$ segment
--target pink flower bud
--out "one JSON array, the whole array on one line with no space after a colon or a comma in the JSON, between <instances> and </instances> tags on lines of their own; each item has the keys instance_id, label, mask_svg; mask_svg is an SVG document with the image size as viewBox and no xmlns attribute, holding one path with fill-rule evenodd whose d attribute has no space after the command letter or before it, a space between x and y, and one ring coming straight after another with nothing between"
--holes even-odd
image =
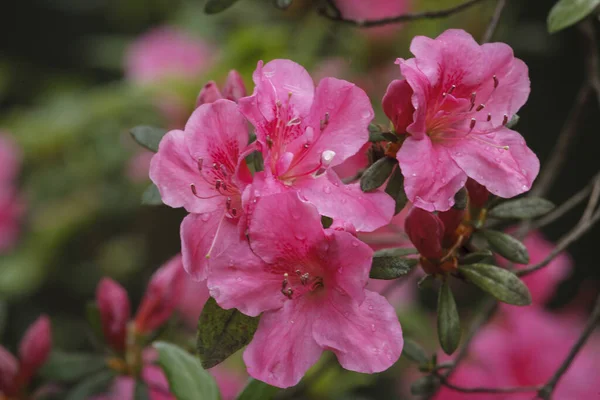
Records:
<instances>
[{"instance_id":1,"label":"pink flower bud","mask_svg":"<svg viewBox=\"0 0 600 400\"><path fill-rule=\"evenodd\" d=\"M452 208L447 211L443 212L439 212L437 216L442 222L444 226L444 236L443 240L446 247L451 247L456 241L458 237L456 232L462 221L465 214L465 210L461 210Z\"/></svg>"},{"instance_id":2,"label":"pink flower bud","mask_svg":"<svg viewBox=\"0 0 600 400\"><path fill-rule=\"evenodd\" d=\"M241 98L247 96L247 91L243 80L240 74L235 70L231 70L228 75L224 86L223 87L223 94L224 98L237 102Z\"/></svg>"},{"instance_id":3,"label":"pink flower bud","mask_svg":"<svg viewBox=\"0 0 600 400\"><path fill-rule=\"evenodd\" d=\"M116 351L123 351L125 348L127 324L130 318L130 303L126 292L124 288L110 278L103 278L98 285L96 292L96 300L100 313L103 332L106 340Z\"/></svg>"},{"instance_id":4,"label":"pink flower bud","mask_svg":"<svg viewBox=\"0 0 600 400\"><path fill-rule=\"evenodd\" d=\"M15 387L15 383L14 381L18 371L18 362L16 358L9 352L4 347L0 346L0 394L5 393L3 394L10 395L14 393Z\"/></svg>"},{"instance_id":5,"label":"pink flower bud","mask_svg":"<svg viewBox=\"0 0 600 400\"><path fill-rule=\"evenodd\" d=\"M434 214L417 207L413 207L408 213L405 222L405 230L411 241L423 258L438 259L443 256L442 241L444 233L444 225L438 216Z\"/></svg>"},{"instance_id":6,"label":"pink flower bud","mask_svg":"<svg viewBox=\"0 0 600 400\"><path fill-rule=\"evenodd\" d=\"M19 350L20 367L18 380L21 385L26 383L46 361L49 355L52 345L52 340L50 322L48 316L42 315L29 327L20 343Z\"/></svg>"},{"instance_id":7,"label":"pink flower bud","mask_svg":"<svg viewBox=\"0 0 600 400\"><path fill-rule=\"evenodd\" d=\"M198 96L196 103L196 107L203 105L201 104L212 103L216 101L223 98L223 97L217 85L214 81L209 81L201 90Z\"/></svg>"},{"instance_id":8,"label":"pink flower bud","mask_svg":"<svg viewBox=\"0 0 600 400\"><path fill-rule=\"evenodd\" d=\"M466 187L468 192L471 205L477 208L482 208L488 200L490 194L486 187L469 178L466 183Z\"/></svg>"},{"instance_id":9,"label":"pink flower bud","mask_svg":"<svg viewBox=\"0 0 600 400\"><path fill-rule=\"evenodd\" d=\"M147 333L156 329L170 318L178 303L178 297L183 289L183 275L184 271L180 254L169 261L153 274L135 318L135 323L137 331L141 333Z\"/></svg>"}]
</instances>

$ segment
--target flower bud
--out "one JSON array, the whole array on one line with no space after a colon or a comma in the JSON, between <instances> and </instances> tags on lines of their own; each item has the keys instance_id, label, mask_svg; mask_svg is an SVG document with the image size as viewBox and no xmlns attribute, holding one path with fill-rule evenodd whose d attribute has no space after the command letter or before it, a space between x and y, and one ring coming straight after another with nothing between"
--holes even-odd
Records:
<instances>
[{"instance_id":1,"label":"flower bud","mask_svg":"<svg viewBox=\"0 0 600 400\"><path fill-rule=\"evenodd\" d=\"M136 330L140 333L147 333L153 331L169 319L177 305L178 297L183 287L184 272L181 255L177 255L154 273L150 281L135 318L135 322Z\"/></svg>"},{"instance_id":2,"label":"flower bud","mask_svg":"<svg viewBox=\"0 0 600 400\"><path fill-rule=\"evenodd\" d=\"M245 85L241 76L236 70L231 70L228 75L225 83L223 87L223 97L230 100L237 102L241 98L247 96L247 91Z\"/></svg>"},{"instance_id":3,"label":"flower bud","mask_svg":"<svg viewBox=\"0 0 600 400\"><path fill-rule=\"evenodd\" d=\"M405 222L405 230L411 241L423 258L438 259L443 256L442 240L444 233L444 225L438 216L434 214L414 206L408 213Z\"/></svg>"},{"instance_id":4,"label":"flower bud","mask_svg":"<svg viewBox=\"0 0 600 400\"><path fill-rule=\"evenodd\" d=\"M486 203L489 197L489 191L482 185L473 180L474 179L468 178L465 186L468 192L471 206L478 208L482 208Z\"/></svg>"},{"instance_id":5,"label":"flower bud","mask_svg":"<svg viewBox=\"0 0 600 400\"><path fill-rule=\"evenodd\" d=\"M196 107L198 107L203 104L216 102L215 101L224 98L218 88L217 84L213 81L209 81L201 90L197 98Z\"/></svg>"},{"instance_id":6,"label":"flower bud","mask_svg":"<svg viewBox=\"0 0 600 400\"><path fill-rule=\"evenodd\" d=\"M110 278L105 278L100 281L96 291L96 300L100 313L102 328L105 338L112 348L118 351L124 351L126 342L126 338L127 324L130 318L130 303L126 292L124 288Z\"/></svg>"},{"instance_id":7,"label":"flower bud","mask_svg":"<svg viewBox=\"0 0 600 400\"><path fill-rule=\"evenodd\" d=\"M49 355L52 345L52 338L51 334L50 321L47 316L42 315L29 327L20 343L19 350L20 367L19 372L19 382L21 385L26 383L46 361Z\"/></svg>"},{"instance_id":8,"label":"flower bud","mask_svg":"<svg viewBox=\"0 0 600 400\"><path fill-rule=\"evenodd\" d=\"M465 210L451 208L447 211L443 212L439 212L437 216L442 222L444 226L444 233L443 244L447 247L451 247L456 241L458 237L457 230L463 220L465 214Z\"/></svg>"},{"instance_id":9,"label":"flower bud","mask_svg":"<svg viewBox=\"0 0 600 400\"><path fill-rule=\"evenodd\" d=\"M14 393L15 388L14 381L18 371L18 362L16 358L9 352L4 347L0 346L0 394L10 395Z\"/></svg>"}]
</instances>

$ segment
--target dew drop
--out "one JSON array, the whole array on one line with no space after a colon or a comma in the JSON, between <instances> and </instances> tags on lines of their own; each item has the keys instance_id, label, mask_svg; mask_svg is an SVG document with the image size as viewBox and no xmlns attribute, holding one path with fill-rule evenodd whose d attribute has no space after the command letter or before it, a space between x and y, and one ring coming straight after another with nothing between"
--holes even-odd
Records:
<instances>
[{"instance_id":1,"label":"dew drop","mask_svg":"<svg viewBox=\"0 0 600 400\"><path fill-rule=\"evenodd\" d=\"M376 331L376 328L374 324L371 324L371 331L374 332Z\"/></svg>"},{"instance_id":2,"label":"dew drop","mask_svg":"<svg viewBox=\"0 0 600 400\"><path fill-rule=\"evenodd\" d=\"M495 161L499 164L500 164L502 160L500 159L502 158L495 158Z\"/></svg>"},{"instance_id":3,"label":"dew drop","mask_svg":"<svg viewBox=\"0 0 600 400\"><path fill-rule=\"evenodd\" d=\"M299 233L295 233L295 235L294 235L297 240L301 240L301 241L306 239L306 236L304 234L297 232Z\"/></svg>"},{"instance_id":4,"label":"dew drop","mask_svg":"<svg viewBox=\"0 0 600 400\"><path fill-rule=\"evenodd\" d=\"M208 213L205 213L201 214L201 220L206 222L207 221L210 219L210 214Z\"/></svg>"},{"instance_id":5,"label":"dew drop","mask_svg":"<svg viewBox=\"0 0 600 400\"><path fill-rule=\"evenodd\" d=\"M294 320L290 320L290 323L293 324L296 322Z\"/></svg>"},{"instance_id":6,"label":"dew drop","mask_svg":"<svg viewBox=\"0 0 600 400\"><path fill-rule=\"evenodd\" d=\"M521 171L524 176L527 176L527 171L524 169L521 170Z\"/></svg>"},{"instance_id":7,"label":"dew drop","mask_svg":"<svg viewBox=\"0 0 600 400\"><path fill-rule=\"evenodd\" d=\"M522 189L524 190L528 190L528 186L526 185L522 185Z\"/></svg>"},{"instance_id":8,"label":"dew drop","mask_svg":"<svg viewBox=\"0 0 600 400\"><path fill-rule=\"evenodd\" d=\"M228 267L233 267L234 265L234 260L232 259L230 259L228 265L230 266Z\"/></svg>"},{"instance_id":9,"label":"dew drop","mask_svg":"<svg viewBox=\"0 0 600 400\"><path fill-rule=\"evenodd\" d=\"M345 198L341 198L340 201L343 205L344 204L347 202L347 199Z\"/></svg>"},{"instance_id":10,"label":"dew drop","mask_svg":"<svg viewBox=\"0 0 600 400\"><path fill-rule=\"evenodd\" d=\"M352 246L357 247L359 246L359 242L355 240L352 242Z\"/></svg>"},{"instance_id":11,"label":"dew drop","mask_svg":"<svg viewBox=\"0 0 600 400\"><path fill-rule=\"evenodd\" d=\"M242 280L242 278L241 277L237 277L236 280L237 282L241 282Z\"/></svg>"},{"instance_id":12,"label":"dew drop","mask_svg":"<svg viewBox=\"0 0 600 400\"><path fill-rule=\"evenodd\" d=\"M327 194L331 193L331 188L328 186L324 186L323 189L323 191Z\"/></svg>"},{"instance_id":13,"label":"dew drop","mask_svg":"<svg viewBox=\"0 0 600 400\"><path fill-rule=\"evenodd\" d=\"M292 213L292 217L294 220L298 220L300 219L300 215L297 213Z\"/></svg>"},{"instance_id":14,"label":"dew drop","mask_svg":"<svg viewBox=\"0 0 600 400\"><path fill-rule=\"evenodd\" d=\"M339 267L337 270L337 272L341 274L342 272L343 274L343 267Z\"/></svg>"},{"instance_id":15,"label":"dew drop","mask_svg":"<svg viewBox=\"0 0 600 400\"><path fill-rule=\"evenodd\" d=\"M368 309L372 311L374 308L374 306L373 305L369 305L368 308Z\"/></svg>"},{"instance_id":16,"label":"dew drop","mask_svg":"<svg viewBox=\"0 0 600 400\"><path fill-rule=\"evenodd\" d=\"M416 173L412 173L411 175L412 177L416 177L418 175Z\"/></svg>"},{"instance_id":17,"label":"dew drop","mask_svg":"<svg viewBox=\"0 0 600 400\"><path fill-rule=\"evenodd\" d=\"M344 317L348 317L349 316L349 312L345 312L343 313Z\"/></svg>"},{"instance_id":18,"label":"dew drop","mask_svg":"<svg viewBox=\"0 0 600 400\"><path fill-rule=\"evenodd\" d=\"M371 117L371 112L368 110L366 110L361 114L362 118L367 118Z\"/></svg>"},{"instance_id":19,"label":"dew drop","mask_svg":"<svg viewBox=\"0 0 600 400\"><path fill-rule=\"evenodd\" d=\"M374 354L379 354L380 352L380 351L377 347L373 347L372 350Z\"/></svg>"},{"instance_id":20,"label":"dew drop","mask_svg":"<svg viewBox=\"0 0 600 400\"><path fill-rule=\"evenodd\" d=\"M460 157L464 154L461 152L456 152L454 155L458 157Z\"/></svg>"},{"instance_id":21,"label":"dew drop","mask_svg":"<svg viewBox=\"0 0 600 400\"><path fill-rule=\"evenodd\" d=\"M445 178L441 178L441 182L442 184L446 184L447 183L447 179Z\"/></svg>"}]
</instances>

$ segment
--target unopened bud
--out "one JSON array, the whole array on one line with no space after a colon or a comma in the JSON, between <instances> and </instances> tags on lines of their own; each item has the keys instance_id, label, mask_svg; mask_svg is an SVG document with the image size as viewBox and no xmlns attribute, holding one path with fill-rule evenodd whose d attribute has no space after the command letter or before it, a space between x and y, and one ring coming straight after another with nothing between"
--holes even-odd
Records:
<instances>
[{"instance_id":1,"label":"unopened bud","mask_svg":"<svg viewBox=\"0 0 600 400\"><path fill-rule=\"evenodd\" d=\"M210 81L202 88L197 98L196 107L198 107L203 104L216 102L215 101L224 98L219 90L217 85L214 81Z\"/></svg>"},{"instance_id":2,"label":"unopened bud","mask_svg":"<svg viewBox=\"0 0 600 400\"><path fill-rule=\"evenodd\" d=\"M105 278L100 281L96 291L96 300L100 314L102 327L105 338L112 348L118 351L123 351L125 348L127 324L130 318L130 303L126 292L124 288L114 281L108 278Z\"/></svg>"},{"instance_id":3,"label":"unopened bud","mask_svg":"<svg viewBox=\"0 0 600 400\"><path fill-rule=\"evenodd\" d=\"M15 380L18 370L18 362L16 358L7 350L4 347L0 346L0 394L4 394L9 396L14 394L15 388Z\"/></svg>"},{"instance_id":4,"label":"unopened bud","mask_svg":"<svg viewBox=\"0 0 600 400\"><path fill-rule=\"evenodd\" d=\"M223 87L223 97L230 100L237 102L240 98L245 97L247 93L245 85L241 76L236 70L231 70L228 75L224 86Z\"/></svg>"},{"instance_id":5,"label":"unopened bud","mask_svg":"<svg viewBox=\"0 0 600 400\"><path fill-rule=\"evenodd\" d=\"M465 186L467 189L471 205L477 208L482 208L486 203L489 197L489 191L485 187L474 180L470 178L467 181Z\"/></svg>"},{"instance_id":6,"label":"unopened bud","mask_svg":"<svg viewBox=\"0 0 600 400\"><path fill-rule=\"evenodd\" d=\"M408 213L405 222L405 230L411 241L417 249L422 257L430 259L440 259L443 255L442 240L444 233L444 225L438 216L434 214L414 206Z\"/></svg>"},{"instance_id":7,"label":"unopened bud","mask_svg":"<svg viewBox=\"0 0 600 400\"><path fill-rule=\"evenodd\" d=\"M147 333L153 331L167 321L171 316L177 305L178 297L181 292L184 276L184 272L181 255L177 255L154 273L147 288L135 318L135 326L137 331L141 333Z\"/></svg>"},{"instance_id":8,"label":"unopened bud","mask_svg":"<svg viewBox=\"0 0 600 400\"><path fill-rule=\"evenodd\" d=\"M465 210L451 208L447 211L438 213L438 217L442 222L444 226L444 235L443 244L450 248L454 244L457 239L457 230L463 220L465 214Z\"/></svg>"},{"instance_id":9,"label":"unopened bud","mask_svg":"<svg viewBox=\"0 0 600 400\"><path fill-rule=\"evenodd\" d=\"M40 317L29 327L20 343L19 350L20 367L19 372L19 384L23 385L30 379L47 360L52 346L52 339L50 321L48 317L44 315Z\"/></svg>"}]
</instances>

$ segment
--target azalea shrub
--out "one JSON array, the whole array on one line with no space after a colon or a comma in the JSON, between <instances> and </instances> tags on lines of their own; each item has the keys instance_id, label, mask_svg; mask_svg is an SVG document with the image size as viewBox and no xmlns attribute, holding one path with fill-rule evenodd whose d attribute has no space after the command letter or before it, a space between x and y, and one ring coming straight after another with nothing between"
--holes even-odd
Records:
<instances>
[{"instance_id":1,"label":"azalea shrub","mask_svg":"<svg viewBox=\"0 0 600 400\"><path fill-rule=\"evenodd\" d=\"M556 178L569 160L568 151L588 108L598 107L597 2L558 1L545 21L549 32L576 29L585 39L584 80L567 116L537 118L564 127L550 136L528 109L541 101L534 91L562 78L545 76L526 62L535 40L511 41L503 29L522 25L508 18L526 11L509 1L424 2L331 0L322 2L276 1L274 7L246 0L209 0L200 4L155 4L156 11L173 19L159 26L120 8L122 18L145 28L126 43L111 37L89 40L91 69L118 67L118 79L81 90L61 89L35 106L7 114L0 136L0 383L0 400L57 399L166 399L189 400L341 398L504 399L588 399L598 394L600 300L590 272L566 252L572 243L582 244L599 219L600 181L596 157L582 184L561 197L549 190L553 184L563 191L571 187ZM550 241L545 228L561 218L565 235ZM583 203L582 214L574 217L572 209Z\"/></svg>"}]
</instances>

